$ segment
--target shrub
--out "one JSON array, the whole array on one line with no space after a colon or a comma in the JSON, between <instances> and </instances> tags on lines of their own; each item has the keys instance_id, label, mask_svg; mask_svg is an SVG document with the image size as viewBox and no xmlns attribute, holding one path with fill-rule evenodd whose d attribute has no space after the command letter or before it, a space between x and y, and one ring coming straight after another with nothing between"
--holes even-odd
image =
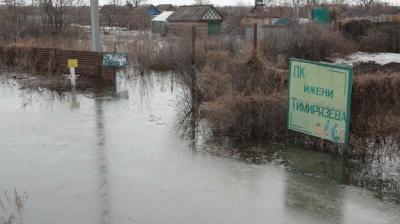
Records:
<instances>
[{"instance_id":1,"label":"shrub","mask_svg":"<svg viewBox=\"0 0 400 224\"><path fill-rule=\"evenodd\" d=\"M25 47L20 47L17 45L13 45L15 46L4 46L0 47L0 65L3 67L12 67L14 71L28 71L33 69L34 67L34 62L32 61L33 55L33 48Z\"/></svg>"},{"instance_id":2,"label":"shrub","mask_svg":"<svg viewBox=\"0 0 400 224\"><path fill-rule=\"evenodd\" d=\"M216 100L208 105L208 107L203 112L208 121L213 125L215 133L229 135L241 139L248 139L255 138L279 140L282 141L284 136L285 130L286 109L285 104L286 96L283 94L276 94L268 96L261 94L253 94L250 96L238 93L230 93L216 99Z\"/></svg>"},{"instance_id":3,"label":"shrub","mask_svg":"<svg viewBox=\"0 0 400 224\"><path fill-rule=\"evenodd\" d=\"M334 54L338 54L344 56L355 52L358 50L358 46L351 40L346 39L340 32L331 32L328 26L324 26L312 24L305 26L297 26L285 27L278 29L273 29L261 42L260 50L265 58L273 62L277 61L277 59L282 58L287 61L292 57L308 60L319 61L325 61L326 59Z\"/></svg>"},{"instance_id":4,"label":"shrub","mask_svg":"<svg viewBox=\"0 0 400 224\"><path fill-rule=\"evenodd\" d=\"M374 53L375 52L387 52L398 53L400 49L400 31L398 28L394 27L389 27L385 28L379 29L364 36L360 37L360 49L361 51Z\"/></svg>"},{"instance_id":5,"label":"shrub","mask_svg":"<svg viewBox=\"0 0 400 224\"><path fill-rule=\"evenodd\" d=\"M204 98L203 99L204 101L208 101L213 100L225 94L229 93L231 88L230 88L232 81L232 75L228 74L221 74L213 71L210 67L206 67L200 75L199 81L199 85L200 91L204 94L202 94Z\"/></svg>"},{"instance_id":6,"label":"shrub","mask_svg":"<svg viewBox=\"0 0 400 224\"><path fill-rule=\"evenodd\" d=\"M259 55L253 53L247 54L246 59L236 58L229 58L229 53L224 53L213 53L207 61L206 69L201 74L199 82L204 98L208 103L203 107L202 114L208 121L216 134L227 135L244 140L256 138L282 141L285 134L287 90L287 64L282 63L283 69L279 69L277 64L273 64ZM353 80L353 91L351 105L350 130L349 146L354 149L354 153L363 153L366 151L356 149L366 145L368 139L379 139L383 141L389 137L400 141L400 91L400 73L379 72L372 74L355 74ZM292 137L303 142L303 147L341 153L342 149L340 145L314 137L293 132Z\"/></svg>"},{"instance_id":7,"label":"shrub","mask_svg":"<svg viewBox=\"0 0 400 224\"><path fill-rule=\"evenodd\" d=\"M357 41L363 36L367 35L371 31L372 27L372 22L368 20L348 20L339 24L339 28L346 37Z\"/></svg>"},{"instance_id":8,"label":"shrub","mask_svg":"<svg viewBox=\"0 0 400 224\"><path fill-rule=\"evenodd\" d=\"M400 108L400 74L398 73L388 75L381 75L371 74L354 77L353 84L351 108L351 113L350 132L360 137L373 137L384 138L388 136L392 136L400 140L400 111L397 109Z\"/></svg>"}]
</instances>

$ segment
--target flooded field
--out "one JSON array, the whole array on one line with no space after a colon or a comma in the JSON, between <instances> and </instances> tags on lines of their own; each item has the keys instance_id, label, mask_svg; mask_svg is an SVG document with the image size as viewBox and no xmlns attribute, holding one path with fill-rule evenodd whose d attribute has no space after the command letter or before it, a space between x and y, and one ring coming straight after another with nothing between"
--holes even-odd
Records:
<instances>
[{"instance_id":1,"label":"flooded field","mask_svg":"<svg viewBox=\"0 0 400 224\"><path fill-rule=\"evenodd\" d=\"M0 75L0 192L26 192L28 196L23 217L25 223L169 223L173 224L202 223L360 223L400 223L399 184L399 157L396 143L390 146L371 143L370 155L362 159L352 159L306 150L292 146L256 142L244 144L233 143L225 139L209 139L199 125L196 129L195 140L191 140L182 115L182 88L169 74L153 75L119 78L116 89L81 92L74 91L58 93L41 88L33 90L21 88L17 80ZM0 209L0 220L4 215Z\"/></svg>"}]
</instances>

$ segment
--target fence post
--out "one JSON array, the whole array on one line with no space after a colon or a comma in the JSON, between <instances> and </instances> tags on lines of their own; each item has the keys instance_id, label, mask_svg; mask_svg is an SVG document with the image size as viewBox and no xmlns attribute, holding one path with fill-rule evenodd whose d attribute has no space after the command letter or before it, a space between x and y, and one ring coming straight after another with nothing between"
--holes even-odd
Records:
<instances>
[{"instance_id":1,"label":"fence post","mask_svg":"<svg viewBox=\"0 0 400 224\"><path fill-rule=\"evenodd\" d=\"M58 57L57 56L58 52L59 52L57 48L54 48L54 59L53 63L51 63L49 67L49 71L59 70L57 67L57 61Z\"/></svg>"},{"instance_id":2,"label":"fence post","mask_svg":"<svg viewBox=\"0 0 400 224\"><path fill-rule=\"evenodd\" d=\"M253 39L254 37L253 44L254 52L258 51L257 50L257 23L254 23L253 34Z\"/></svg>"},{"instance_id":3,"label":"fence post","mask_svg":"<svg viewBox=\"0 0 400 224\"><path fill-rule=\"evenodd\" d=\"M170 53L171 69L171 92L173 92L173 85L174 71L173 56L173 52L172 45L170 45Z\"/></svg>"},{"instance_id":4,"label":"fence post","mask_svg":"<svg viewBox=\"0 0 400 224\"><path fill-rule=\"evenodd\" d=\"M76 80L75 71L75 67L71 67L70 70L70 76L71 82L71 86L74 87L76 86Z\"/></svg>"},{"instance_id":5,"label":"fence post","mask_svg":"<svg viewBox=\"0 0 400 224\"><path fill-rule=\"evenodd\" d=\"M193 111L195 109L196 99L196 85L197 79L196 81L195 60L195 51L196 33L196 27L194 26L192 26L192 63L192 74L191 93L192 103L192 107Z\"/></svg>"},{"instance_id":6,"label":"fence post","mask_svg":"<svg viewBox=\"0 0 400 224\"><path fill-rule=\"evenodd\" d=\"M99 75L103 80L106 78L103 77L102 70L102 65L99 65L98 69L99 73Z\"/></svg>"}]
</instances>

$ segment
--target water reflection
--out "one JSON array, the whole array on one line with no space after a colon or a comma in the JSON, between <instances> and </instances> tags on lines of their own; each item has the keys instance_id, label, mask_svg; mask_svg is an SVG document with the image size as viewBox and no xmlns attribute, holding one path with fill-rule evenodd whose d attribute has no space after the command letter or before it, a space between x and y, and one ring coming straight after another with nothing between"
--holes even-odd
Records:
<instances>
[{"instance_id":1,"label":"water reflection","mask_svg":"<svg viewBox=\"0 0 400 224\"><path fill-rule=\"evenodd\" d=\"M285 209L287 210L287 214L291 216L295 220L305 216L312 220L319 221L322 223L343 223L343 210L344 196L342 192L344 190L336 182L323 178L316 178L312 176L303 175L298 173L289 173L289 178L286 184L284 201L285 199Z\"/></svg>"},{"instance_id":2,"label":"water reflection","mask_svg":"<svg viewBox=\"0 0 400 224\"><path fill-rule=\"evenodd\" d=\"M293 146L286 146L286 166L291 169L297 173L304 174L311 174L315 175L324 176L334 180L338 183L345 183L345 158L340 156L336 156L331 154L321 153L308 150L301 149Z\"/></svg>"},{"instance_id":3,"label":"water reflection","mask_svg":"<svg viewBox=\"0 0 400 224\"><path fill-rule=\"evenodd\" d=\"M382 199L393 201L400 203L400 155L398 143L388 136L385 140L379 141L371 140L368 145L367 152L364 157L350 160L348 164L349 175L347 183L357 186L363 187L374 191L377 196Z\"/></svg>"},{"instance_id":4,"label":"water reflection","mask_svg":"<svg viewBox=\"0 0 400 224\"><path fill-rule=\"evenodd\" d=\"M71 109L78 109L80 108L80 104L77 100L76 86L71 86Z\"/></svg>"},{"instance_id":5,"label":"water reflection","mask_svg":"<svg viewBox=\"0 0 400 224\"><path fill-rule=\"evenodd\" d=\"M103 99L95 99L95 105L96 113L95 111L96 123L96 131L98 150L99 151L95 153L98 155L98 159L99 185L100 203L101 213L101 223L106 224L110 224L110 201L109 197L108 176L108 169L107 171L108 166L107 153L106 134L104 126L103 103Z\"/></svg>"},{"instance_id":6,"label":"water reflection","mask_svg":"<svg viewBox=\"0 0 400 224\"><path fill-rule=\"evenodd\" d=\"M172 93L174 90L174 72L172 69L171 73L170 78L171 76L170 80L171 78L171 88L170 89Z\"/></svg>"},{"instance_id":7,"label":"water reflection","mask_svg":"<svg viewBox=\"0 0 400 224\"><path fill-rule=\"evenodd\" d=\"M20 159L18 165L7 164L25 179L49 169L47 190L51 193L49 197L43 197L44 204L61 199L79 206L75 211L64 212L65 205L58 205L48 210L39 208L40 211L70 214L83 213L73 218L100 217L101 223L194 223L247 223L358 223L349 221L348 217L360 218L359 211L371 211L377 223L383 223L379 213L392 218L400 211L397 206L374 198L369 194L360 193L360 189L339 184L347 182L349 175L345 170L355 164L340 157L282 145L259 142L240 143L228 138L219 137L213 138L207 137L208 123L186 112L181 106L178 113L185 115L186 121L181 124L180 131L185 133L183 140L171 129L183 119L176 115L176 102L182 102L180 98L170 92L170 77L153 75L137 76L129 80L119 81L118 92L111 90L78 96L74 99L73 90L67 102L57 102L52 119L45 117L39 121L28 119L30 125L36 127L38 123L53 124L56 117L64 127L59 135L53 135L53 131L40 133L43 139L25 138L40 146L45 166L40 170L21 168L28 156L17 157L15 153L37 156L39 152L23 145L14 144L19 150L5 150L0 146L0 152ZM75 179L54 190L57 177L65 179L70 175ZM85 106L71 113L69 106L77 99ZM85 157L85 150L73 150L74 146L92 148L96 150ZM8 136L32 134L32 129L18 131ZM28 106L26 111L15 116L31 116L32 108ZM35 95L32 105L36 105L46 97ZM56 173L52 170L62 161L70 167L61 166ZM136 112L134 106L143 102L147 105ZM84 189L80 200L75 198L82 185ZM85 118L70 126L71 121L79 117ZM43 145L41 141L48 142L50 138L56 139L49 145ZM39 204L37 198L32 197L32 204ZM21 100L15 96L14 104L19 104ZM97 206L101 209L91 212L91 208ZM174 87L174 92L179 92L179 84ZM125 91L129 91L129 96L123 96ZM39 119L44 115L35 113ZM353 201L362 201L355 206ZM0 112L7 110L2 106ZM53 126L46 125L51 131ZM149 89L143 92L141 87ZM38 183L38 189L44 186ZM30 215L31 220L37 217ZM2 175L7 177L4 170ZM77 130L82 131L76 135Z\"/></svg>"},{"instance_id":8,"label":"water reflection","mask_svg":"<svg viewBox=\"0 0 400 224\"><path fill-rule=\"evenodd\" d=\"M343 183L345 179L345 165L343 157L336 156L307 150L303 150L292 146L288 146L286 152L286 167L293 171L289 173L290 178L287 181L285 193L285 208L289 210L288 214L298 216L308 216L315 220L319 220L324 223L343 223L343 213L342 209L344 201L342 190L339 183Z\"/></svg>"},{"instance_id":9,"label":"water reflection","mask_svg":"<svg viewBox=\"0 0 400 224\"><path fill-rule=\"evenodd\" d=\"M128 91L130 95L135 95L136 91L138 90L140 100L141 104L148 103L155 89L155 82L156 74L152 73L144 75L140 75L140 72L134 69L127 69L125 73L119 72L117 75L118 79L116 89L119 92L124 91Z\"/></svg>"}]
</instances>

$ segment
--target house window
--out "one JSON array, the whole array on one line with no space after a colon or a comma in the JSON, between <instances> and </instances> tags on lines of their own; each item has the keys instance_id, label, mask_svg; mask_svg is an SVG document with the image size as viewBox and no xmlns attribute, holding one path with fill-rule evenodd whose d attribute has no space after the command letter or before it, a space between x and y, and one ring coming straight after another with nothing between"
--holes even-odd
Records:
<instances>
[{"instance_id":1,"label":"house window","mask_svg":"<svg viewBox=\"0 0 400 224\"><path fill-rule=\"evenodd\" d=\"M220 33L220 29L221 23L219 22L208 22L208 35L211 36L219 35Z\"/></svg>"}]
</instances>

